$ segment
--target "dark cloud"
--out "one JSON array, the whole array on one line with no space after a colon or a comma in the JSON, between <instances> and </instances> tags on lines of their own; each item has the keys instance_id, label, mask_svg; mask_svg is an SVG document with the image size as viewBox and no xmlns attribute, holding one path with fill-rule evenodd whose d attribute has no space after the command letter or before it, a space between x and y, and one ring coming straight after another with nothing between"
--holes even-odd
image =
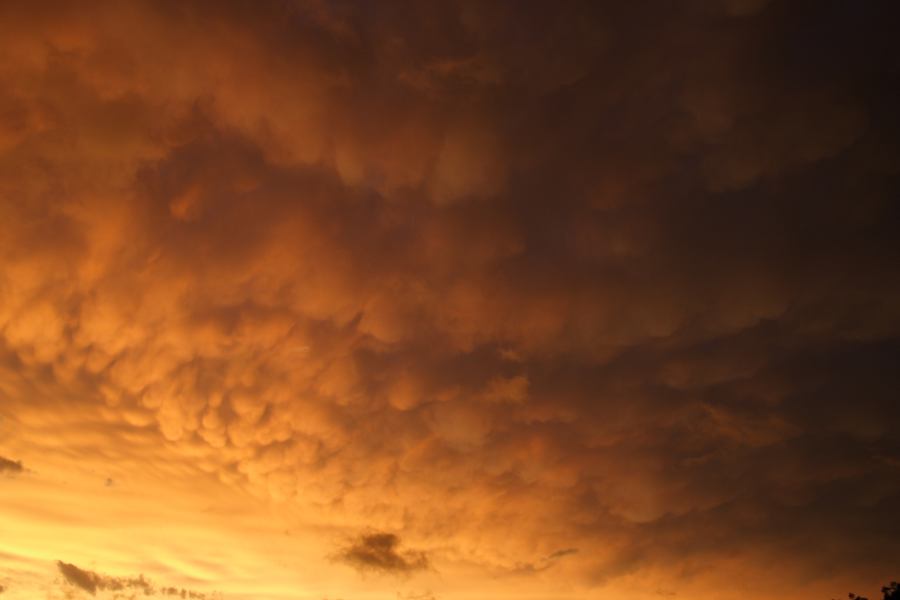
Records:
<instances>
[{"instance_id":1,"label":"dark cloud","mask_svg":"<svg viewBox=\"0 0 900 600\"><path fill-rule=\"evenodd\" d=\"M73 405L98 406L116 427L151 428L190 458L202 447L221 458L202 465L255 492L316 507L323 526L365 522L382 531L399 527L488 572L527 572L600 586L646 571L674 590L708 577L717 591L738 574L753 587L748 598L837 573L881 581L899 557L891 536L900 526L900 412L896 401L900 352L898 44L894 3L738 0L576 2L262 3L97 3L88 10L38 10L13 1L1 7L0 199L0 254L0 346L10 374L36 389L79 390ZM422 570L438 558L402 549L396 535L377 533L359 537L340 551L339 559L358 568L397 573ZM24 386L0 411L51 414ZM108 579L75 569L71 576L88 592ZM0 472L21 472L21 464L0 458Z\"/></svg>"},{"instance_id":2,"label":"dark cloud","mask_svg":"<svg viewBox=\"0 0 900 600\"><path fill-rule=\"evenodd\" d=\"M577 553L579 549L573 548L568 548L555 551L535 562L521 563L517 564L512 573L516 575L529 575L539 573L547 570L554 566L556 562L565 557Z\"/></svg>"},{"instance_id":3,"label":"dark cloud","mask_svg":"<svg viewBox=\"0 0 900 600\"><path fill-rule=\"evenodd\" d=\"M57 560L57 566L60 572L69 583L77 587L94 595L98 589L107 589L108 578L101 576L94 572L81 569L74 565Z\"/></svg>"},{"instance_id":4,"label":"dark cloud","mask_svg":"<svg viewBox=\"0 0 900 600\"><path fill-rule=\"evenodd\" d=\"M113 592L132 591L137 592L144 596L157 596L164 597L168 596L201 600L212 599L210 595L191 590L169 586L156 587L142 575L129 578L108 576L88 570L82 569L72 564L57 560L57 566L60 572L68 583L93 595L100 591L109 591Z\"/></svg>"},{"instance_id":5,"label":"dark cloud","mask_svg":"<svg viewBox=\"0 0 900 600\"><path fill-rule=\"evenodd\" d=\"M553 561L569 555L576 554L579 550L576 548L568 548L555 551L546 557L548 561Z\"/></svg>"},{"instance_id":6,"label":"dark cloud","mask_svg":"<svg viewBox=\"0 0 900 600\"><path fill-rule=\"evenodd\" d=\"M14 460L10 459L0 456L0 473L15 474L22 473L24 469L21 461Z\"/></svg>"},{"instance_id":7,"label":"dark cloud","mask_svg":"<svg viewBox=\"0 0 900 600\"><path fill-rule=\"evenodd\" d=\"M391 574L403 574L428 569L430 565L427 555L421 551L401 548L401 542L397 535L389 533L371 533L361 535L336 553L336 559L363 571L373 571Z\"/></svg>"}]
</instances>

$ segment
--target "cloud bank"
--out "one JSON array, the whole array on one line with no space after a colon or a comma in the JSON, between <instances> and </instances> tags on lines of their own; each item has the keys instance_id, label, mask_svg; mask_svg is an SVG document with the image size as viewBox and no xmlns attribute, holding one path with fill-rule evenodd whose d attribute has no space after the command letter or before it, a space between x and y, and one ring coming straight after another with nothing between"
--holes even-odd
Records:
<instances>
[{"instance_id":1,"label":"cloud bank","mask_svg":"<svg viewBox=\"0 0 900 600\"><path fill-rule=\"evenodd\" d=\"M115 431L123 441L151 434L197 470L284 506L302 506L307 519L345 532L394 531L418 551L405 555L393 534L367 534L343 550L345 563L386 571L416 571L431 563L474 565L488 575L522 573L539 581L572 581L574 595L617 584L752 597L807 587L834 574L876 584L895 576L900 478L898 207L897 43L890 2L836 3L755 1L491 3L459 1L438 3L184 2L3 3L0 14L0 286L0 411L23 441L40 427L66 432ZM67 564L62 575L88 593L107 580ZM22 465L2 458L0 472L15 473ZM113 451L82 435L95 455Z\"/></svg>"}]
</instances>

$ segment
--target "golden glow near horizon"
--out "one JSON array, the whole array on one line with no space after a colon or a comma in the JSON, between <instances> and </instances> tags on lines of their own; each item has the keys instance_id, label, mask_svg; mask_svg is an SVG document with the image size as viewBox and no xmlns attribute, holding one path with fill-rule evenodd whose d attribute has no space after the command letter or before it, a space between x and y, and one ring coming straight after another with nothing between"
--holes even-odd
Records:
<instances>
[{"instance_id":1,"label":"golden glow near horizon","mask_svg":"<svg viewBox=\"0 0 900 600\"><path fill-rule=\"evenodd\" d=\"M890 81L893 32L878 1L856 8L758 0L692 0L681 3L573 2L151 1L27 2L0 2L0 599L394 600L820 599L868 594L898 576L900 470L897 360L900 356L900 302L894 234L898 146Z\"/></svg>"}]
</instances>

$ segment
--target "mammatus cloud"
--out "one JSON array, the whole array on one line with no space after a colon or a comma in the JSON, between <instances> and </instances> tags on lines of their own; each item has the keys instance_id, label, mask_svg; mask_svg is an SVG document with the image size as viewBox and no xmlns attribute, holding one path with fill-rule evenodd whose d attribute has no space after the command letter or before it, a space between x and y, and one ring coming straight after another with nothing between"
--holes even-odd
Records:
<instances>
[{"instance_id":1,"label":"mammatus cloud","mask_svg":"<svg viewBox=\"0 0 900 600\"><path fill-rule=\"evenodd\" d=\"M0 456L0 474L6 473L9 474L17 474L22 473L24 469L21 461L13 460Z\"/></svg>"},{"instance_id":2,"label":"mammatus cloud","mask_svg":"<svg viewBox=\"0 0 900 600\"><path fill-rule=\"evenodd\" d=\"M572 581L572 595L592 597L621 586L679 589L683 595L754 598L823 583L832 576L879 584L895 574L900 495L900 292L897 185L900 168L895 3L738 0L390 3L290 1L32 3L12 0L0 3L0 409L4 440L31 469L41 457L95 464L103 476L124 457L140 472L203 474L329 532L402 531L410 552L390 533L361 536L340 551L341 561L360 569L428 576L427 565L472 565L485 577L517 571L536 585ZM119 581L69 566L84 592ZM128 492L128 479L117 474L107 493ZM22 466L5 458L0 471L15 475Z\"/></svg>"},{"instance_id":3,"label":"mammatus cloud","mask_svg":"<svg viewBox=\"0 0 900 600\"><path fill-rule=\"evenodd\" d=\"M366 533L353 540L335 554L336 559L362 571L373 571L391 574L404 574L427 569L430 565L426 554L421 551L401 548L401 541L397 535L390 533Z\"/></svg>"},{"instance_id":4,"label":"mammatus cloud","mask_svg":"<svg viewBox=\"0 0 900 600\"><path fill-rule=\"evenodd\" d=\"M169 586L156 587L142 575L130 578L116 577L105 575L92 571L79 568L73 564L57 561L57 568L68 583L94 596L99 591L119 592L124 591L135 591L144 596L163 597L167 596L199 600L210 600L213 596L195 591Z\"/></svg>"}]
</instances>

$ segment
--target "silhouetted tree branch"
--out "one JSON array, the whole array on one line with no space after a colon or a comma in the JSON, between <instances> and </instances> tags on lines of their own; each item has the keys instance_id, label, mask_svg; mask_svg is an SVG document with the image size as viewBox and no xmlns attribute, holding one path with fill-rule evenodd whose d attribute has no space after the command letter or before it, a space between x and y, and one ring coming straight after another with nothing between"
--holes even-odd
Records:
<instances>
[{"instance_id":1,"label":"silhouetted tree branch","mask_svg":"<svg viewBox=\"0 0 900 600\"><path fill-rule=\"evenodd\" d=\"M883 595L882 600L900 600L900 583L893 581L889 584L882 587L881 591ZM861 596L859 596L851 592L847 595L850 600L868 600L868 598Z\"/></svg>"}]
</instances>

